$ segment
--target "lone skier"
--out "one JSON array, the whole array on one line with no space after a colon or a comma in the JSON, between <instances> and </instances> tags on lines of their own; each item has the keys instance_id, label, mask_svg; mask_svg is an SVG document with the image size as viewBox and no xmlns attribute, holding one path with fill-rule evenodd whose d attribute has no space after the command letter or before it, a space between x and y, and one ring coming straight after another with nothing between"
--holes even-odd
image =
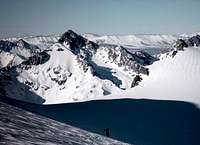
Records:
<instances>
[{"instance_id":1,"label":"lone skier","mask_svg":"<svg viewBox=\"0 0 200 145\"><path fill-rule=\"evenodd\" d=\"M104 129L104 132L107 137L110 137L110 132L109 128L105 128L107 129Z\"/></svg>"}]
</instances>

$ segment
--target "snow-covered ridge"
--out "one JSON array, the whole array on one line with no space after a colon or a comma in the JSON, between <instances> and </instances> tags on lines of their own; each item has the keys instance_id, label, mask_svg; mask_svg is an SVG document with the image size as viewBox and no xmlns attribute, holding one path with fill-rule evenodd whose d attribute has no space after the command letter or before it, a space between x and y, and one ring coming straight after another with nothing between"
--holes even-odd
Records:
<instances>
[{"instance_id":1,"label":"snow-covered ridge","mask_svg":"<svg viewBox=\"0 0 200 145\"><path fill-rule=\"evenodd\" d=\"M172 45L178 39L184 39L192 37L198 35L200 35L200 32L196 32L196 33L187 34L173 35L155 34L143 34L125 35L108 35L102 36L95 34L89 33L84 34L83 37L95 42L112 44L121 45L125 45L134 47L135 46L143 46L147 45L152 46L156 46L161 45L159 46L168 45Z\"/></svg>"},{"instance_id":2,"label":"snow-covered ridge","mask_svg":"<svg viewBox=\"0 0 200 145\"><path fill-rule=\"evenodd\" d=\"M187 48L177 49L178 48L176 44L178 39L190 40L189 35L185 36L163 35L139 35L117 36L100 36L92 34L87 34L82 36L77 34L71 30L69 30L60 36L32 37L26 37L22 39L13 39L1 40L0 46L1 50L0 56L1 72L1 79L0 83L1 95L25 101L42 104L40 103L51 104L92 100L97 98L100 99L118 98L119 95L129 92L124 90L130 90L134 92L146 81L145 85L151 82L151 76L157 74L154 69L155 64L159 64L160 68L166 65L167 68L163 68L164 73L171 64L164 64L164 62L170 60L175 61L177 57L182 53L186 53L188 54L194 49ZM198 34L191 37L195 42L199 39ZM170 80L172 76L169 75L166 79ZM199 64L197 63L194 68L190 69L196 69ZM179 66L179 60L175 65ZM180 74L186 71L184 68ZM165 89L164 85L160 90ZM179 91L177 94L183 95ZM194 57L193 59L198 59L198 57ZM197 89L195 94L199 93ZM175 68L173 71L178 72ZM187 51L179 51L187 49ZM141 91L145 93L145 89ZM188 61L191 58L187 57ZM131 97L132 93L128 95ZM193 48L196 50L199 48ZM180 63L182 61L180 57ZM193 61L198 62L198 60Z\"/></svg>"},{"instance_id":3,"label":"snow-covered ridge","mask_svg":"<svg viewBox=\"0 0 200 145\"><path fill-rule=\"evenodd\" d=\"M92 41L102 43L114 44L126 46L133 46L131 47L137 46L141 46L145 45L148 46L157 45L161 45L166 44L164 45L169 45L176 41L177 40L177 36L171 35L152 35L148 34L150 35L117 35L119 36L111 35L105 36L85 35L86 38Z\"/></svg>"},{"instance_id":4,"label":"snow-covered ridge","mask_svg":"<svg viewBox=\"0 0 200 145\"><path fill-rule=\"evenodd\" d=\"M188 102L193 103L200 107L200 92L199 88L200 84L200 47L188 47L183 51L179 51L174 58L169 57L156 62L152 65L148 67L150 71L150 75L148 77L144 77L142 82L137 86L132 89L130 89L125 92L120 94L118 98L129 98L140 99L145 98L157 100L176 100ZM113 94L109 99L116 98Z\"/></svg>"}]
</instances>

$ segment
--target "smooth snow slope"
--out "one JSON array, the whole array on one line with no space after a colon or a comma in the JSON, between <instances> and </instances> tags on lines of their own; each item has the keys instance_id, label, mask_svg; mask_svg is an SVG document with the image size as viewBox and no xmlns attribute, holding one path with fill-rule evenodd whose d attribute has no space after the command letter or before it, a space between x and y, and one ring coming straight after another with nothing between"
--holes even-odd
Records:
<instances>
[{"instance_id":1,"label":"smooth snow slope","mask_svg":"<svg viewBox=\"0 0 200 145\"><path fill-rule=\"evenodd\" d=\"M181 52L180 52L173 58L161 60L162 61L156 62L151 66L150 67L151 73L149 77L144 81L138 87L134 88L132 94L141 98L142 96L146 98L147 97L152 97L152 99L180 100L185 101L192 102L197 104L200 105L200 88L199 90L200 82L200 48L198 47L192 47L185 49L185 51Z\"/></svg>"},{"instance_id":2,"label":"smooth snow slope","mask_svg":"<svg viewBox=\"0 0 200 145\"><path fill-rule=\"evenodd\" d=\"M139 99L144 98L160 100L175 100L191 102L200 106L200 88L199 90L200 82L200 47L189 47L184 50L177 53L174 58L170 57L166 57L156 62L149 66L150 71L150 75L143 78L143 81L137 86L122 93L117 92L115 95L111 95L107 98L111 99L118 98L130 98Z\"/></svg>"},{"instance_id":3,"label":"smooth snow slope","mask_svg":"<svg viewBox=\"0 0 200 145\"><path fill-rule=\"evenodd\" d=\"M124 145L127 143L124 143L92 133L73 127L53 120L34 114L12 106L4 103L0 102L0 144L9 145L65 145Z\"/></svg>"}]
</instances>

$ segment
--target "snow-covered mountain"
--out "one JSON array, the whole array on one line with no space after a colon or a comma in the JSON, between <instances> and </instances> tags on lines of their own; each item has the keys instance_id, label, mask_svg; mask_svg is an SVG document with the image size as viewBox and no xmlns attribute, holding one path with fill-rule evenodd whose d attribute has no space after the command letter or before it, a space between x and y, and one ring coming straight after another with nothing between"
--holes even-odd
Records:
<instances>
[{"instance_id":1,"label":"snow-covered mountain","mask_svg":"<svg viewBox=\"0 0 200 145\"><path fill-rule=\"evenodd\" d=\"M102 36L91 34L79 35L70 30L59 36L45 36L5 39L0 41L0 47L1 51L0 56L1 78L0 84L1 96L4 96L35 103L43 104L51 104L91 100L96 99L116 99L121 97L134 98L147 98L160 99L185 100L200 104L199 93L198 89L194 87L200 85L200 80L198 75L200 71L199 47L197 47L199 43L199 35L193 34L192 36L188 35L172 36L174 35L139 35L117 36ZM180 40L188 44L187 48L183 48Z\"/></svg>"}]
</instances>

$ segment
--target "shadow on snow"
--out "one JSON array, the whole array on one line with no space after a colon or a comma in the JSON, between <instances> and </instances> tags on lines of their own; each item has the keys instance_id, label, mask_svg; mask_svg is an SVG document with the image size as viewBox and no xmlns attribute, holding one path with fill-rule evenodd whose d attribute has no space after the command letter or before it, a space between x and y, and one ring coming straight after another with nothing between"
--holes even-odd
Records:
<instances>
[{"instance_id":1,"label":"shadow on snow","mask_svg":"<svg viewBox=\"0 0 200 145\"><path fill-rule=\"evenodd\" d=\"M2 101L6 102L33 112L40 113L38 114L44 115L56 120L97 133L103 134L103 129L108 128L110 129L110 135L111 137L119 140L137 145L200 145L200 110L192 104L184 102L176 101L166 101L144 100L146 99L139 100L129 99L113 100L97 101L93 101L78 103L63 104L53 105L37 105L14 100L6 98L1 98Z\"/></svg>"}]
</instances>

